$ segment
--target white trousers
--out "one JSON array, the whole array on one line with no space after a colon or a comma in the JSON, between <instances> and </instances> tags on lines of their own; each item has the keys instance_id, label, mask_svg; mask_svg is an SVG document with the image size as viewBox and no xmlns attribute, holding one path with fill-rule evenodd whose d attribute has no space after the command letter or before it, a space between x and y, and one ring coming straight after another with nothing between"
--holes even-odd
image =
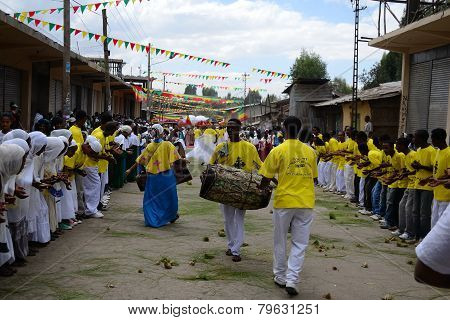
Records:
<instances>
[{"instance_id":1,"label":"white trousers","mask_svg":"<svg viewBox=\"0 0 450 320\"><path fill-rule=\"evenodd\" d=\"M447 208L449 204L449 202L448 202L433 200L432 210L431 221L431 228L433 228L441 217Z\"/></svg>"},{"instance_id":2,"label":"white trousers","mask_svg":"<svg viewBox=\"0 0 450 320\"><path fill-rule=\"evenodd\" d=\"M329 183L327 187L330 191L335 191L336 189L336 181L337 169L338 165L335 163L333 163L331 162L329 174Z\"/></svg>"},{"instance_id":3,"label":"white trousers","mask_svg":"<svg viewBox=\"0 0 450 320\"><path fill-rule=\"evenodd\" d=\"M62 219L67 220L76 218L75 217L75 213L73 203L73 194L72 190L68 190L65 185L65 184L61 183L62 186L63 196L61 199L61 215Z\"/></svg>"},{"instance_id":4,"label":"white trousers","mask_svg":"<svg viewBox=\"0 0 450 320\"><path fill-rule=\"evenodd\" d=\"M308 245L311 225L314 217L314 211L311 209L286 209L274 208L273 216L274 232L274 258L273 271L275 276L279 279L286 282L287 286L296 288L300 278L299 276L303 267L306 249ZM286 264L287 238L289 227L291 227L291 250Z\"/></svg>"},{"instance_id":5,"label":"white trousers","mask_svg":"<svg viewBox=\"0 0 450 320\"><path fill-rule=\"evenodd\" d=\"M108 170L105 172L100 174L101 185L100 194L100 200L103 199L104 194L105 192L105 188L108 183Z\"/></svg>"},{"instance_id":6,"label":"white trousers","mask_svg":"<svg viewBox=\"0 0 450 320\"><path fill-rule=\"evenodd\" d=\"M99 204L100 200L101 182L97 167L88 167L83 169L88 173L83 179L83 185L85 204L85 215L92 215L98 212L97 208Z\"/></svg>"},{"instance_id":7,"label":"white trousers","mask_svg":"<svg viewBox=\"0 0 450 320\"><path fill-rule=\"evenodd\" d=\"M78 204L77 208L78 208L76 212L80 211L80 213L84 213L85 211L84 199L83 182L83 178L82 176L77 174L75 179L76 183L77 196Z\"/></svg>"},{"instance_id":8,"label":"white trousers","mask_svg":"<svg viewBox=\"0 0 450 320\"><path fill-rule=\"evenodd\" d=\"M245 210L241 210L227 205L220 204L220 208L223 213L224 218L225 232L227 237L228 243L228 247L233 255L240 255L240 250L242 245L244 241L244 222Z\"/></svg>"},{"instance_id":9,"label":"white trousers","mask_svg":"<svg viewBox=\"0 0 450 320\"><path fill-rule=\"evenodd\" d=\"M325 162L323 171L324 177L323 176L324 182L324 187L327 188L330 182L330 172L332 163L329 161L330 162Z\"/></svg>"},{"instance_id":10,"label":"white trousers","mask_svg":"<svg viewBox=\"0 0 450 320\"><path fill-rule=\"evenodd\" d=\"M365 179L366 179L365 177L361 177L360 179L359 190L359 202L360 206L364 206L364 195Z\"/></svg>"},{"instance_id":11,"label":"white trousers","mask_svg":"<svg viewBox=\"0 0 450 320\"><path fill-rule=\"evenodd\" d=\"M323 161L319 161L318 164L318 184L321 186L325 185L324 172L325 167L325 163Z\"/></svg>"},{"instance_id":12,"label":"white trousers","mask_svg":"<svg viewBox=\"0 0 450 320\"><path fill-rule=\"evenodd\" d=\"M353 166L346 164L344 170L344 174L346 193L346 197L350 199L354 198L355 194L354 185L354 178L355 176Z\"/></svg>"},{"instance_id":13,"label":"white trousers","mask_svg":"<svg viewBox=\"0 0 450 320\"><path fill-rule=\"evenodd\" d=\"M345 180L344 175L344 170L342 169L343 170L338 169L336 175L336 187L338 192L345 192L346 190Z\"/></svg>"}]
</instances>

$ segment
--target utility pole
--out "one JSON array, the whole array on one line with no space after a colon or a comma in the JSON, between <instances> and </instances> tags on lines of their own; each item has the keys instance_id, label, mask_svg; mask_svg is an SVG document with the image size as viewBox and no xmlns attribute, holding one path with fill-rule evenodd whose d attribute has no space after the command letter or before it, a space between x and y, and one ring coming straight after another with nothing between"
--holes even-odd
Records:
<instances>
[{"instance_id":1,"label":"utility pole","mask_svg":"<svg viewBox=\"0 0 450 320\"><path fill-rule=\"evenodd\" d=\"M63 104L62 109L64 115L69 115L71 110L71 95L70 72L71 67L70 56L70 46L71 42L70 37L70 0L64 0L64 38L63 61L63 76L62 99Z\"/></svg>"},{"instance_id":2,"label":"utility pole","mask_svg":"<svg viewBox=\"0 0 450 320\"><path fill-rule=\"evenodd\" d=\"M105 80L105 103L104 107L105 111L111 111L111 92L110 83L109 62L109 56L108 43L105 38L104 45L104 58ZM107 36L107 18L106 9L102 9L103 25L103 34L106 38Z\"/></svg>"},{"instance_id":3,"label":"utility pole","mask_svg":"<svg viewBox=\"0 0 450 320\"><path fill-rule=\"evenodd\" d=\"M166 75L163 75L163 92L165 92L166 80Z\"/></svg>"},{"instance_id":4,"label":"utility pole","mask_svg":"<svg viewBox=\"0 0 450 320\"><path fill-rule=\"evenodd\" d=\"M358 131L357 124L358 126L358 107L357 103L358 97L358 83L359 51L359 15L360 11L359 0L353 0L355 7L354 6L355 18L354 41L354 47L353 68L352 91L352 114L353 112L352 127Z\"/></svg>"},{"instance_id":5,"label":"utility pole","mask_svg":"<svg viewBox=\"0 0 450 320\"><path fill-rule=\"evenodd\" d=\"M247 77L250 75L246 73L243 74L244 88L244 94L243 96L244 100L243 105L244 103L244 109L245 107L245 102L247 87ZM249 118L251 121L251 107L249 107Z\"/></svg>"},{"instance_id":6,"label":"utility pole","mask_svg":"<svg viewBox=\"0 0 450 320\"><path fill-rule=\"evenodd\" d=\"M151 108L152 100L151 102L152 94L151 92L152 88L152 83L153 79L151 77L151 45L149 42L148 46L149 48L148 53L148 57L147 76L148 76L147 83L147 118L150 119L151 112Z\"/></svg>"}]
</instances>

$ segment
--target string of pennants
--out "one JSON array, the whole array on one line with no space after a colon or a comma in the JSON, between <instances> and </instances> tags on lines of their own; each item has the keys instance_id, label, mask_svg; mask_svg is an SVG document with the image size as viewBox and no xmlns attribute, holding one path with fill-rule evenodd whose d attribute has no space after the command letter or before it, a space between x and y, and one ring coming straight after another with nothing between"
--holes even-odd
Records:
<instances>
[{"instance_id":1,"label":"string of pennants","mask_svg":"<svg viewBox=\"0 0 450 320\"><path fill-rule=\"evenodd\" d=\"M267 83L266 84L271 82L273 79L269 78L271 79L260 79L260 83L261 82Z\"/></svg>"},{"instance_id":2,"label":"string of pennants","mask_svg":"<svg viewBox=\"0 0 450 320\"><path fill-rule=\"evenodd\" d=\"M150 72L153 74L161 74L165 76L180 77L185 77L198 79L211 80L225 80L229 78L228 76L207 75L194 74L184 73L180 73L160 72Z\"/></svg>"},{"instance_id":3,"label":"string of pennants","mask_svg":"<svg viewBox=\"0 0 450 320\"><path fill-rule=\"evenodd\" d=\"M227 68L231 64L221 61L199 57L158 48L152 46L144 45L101 35L78 29L70 28L70 32L75 36L81 35L83 39L87 38L88 40L101 41L101 43L107 42L107 45L111 43L119 48L123 47L137 52L151 52L151 54L160 55L164 55L170 59L177 58L218 66ZM13 17L24 23L33 24L37 27L40 26L44 28L48 28L49 31L56 31L63 30L65 26L29 17L16 13Z\"/></svg>"},{"instance_id":4,"label":"string of pennants","mask_svg":"<svg viewBox=\"0 0 450 320\"><path fill-rule=\"evenodd\" d=\"M202 88L207 87L212 88L218 90L232 90L237 91L244 90L244 88L240 87L220 86L213 85L197 84L183 83L179 82L175 82L165 81L166 84L172 84L176 85L185 86L189 85L190 86L194 86L198 88ZM263 92L267 91L266 89L258 88L247 88L247 90L259 91ZM154 81L163 82L163 81L158 79Z\"/></svg>"},{"instance_id":5,"label":"string of pennants","mask_svg":"<svg viewBox=\"0 0 450 320\"><path fill-rule=\"evenodd\" d=\"M91 11L96 11L100 8L113 7L113 6L117 7L123 3L125 7L130 3L135 4L137 1L142 4L142 0L113 0L115 1L110 1L94 3L83 5L72 6L71 8L74 14L78 12L84 13L86 10ZM63 6L58 8L55 8L39 10L23 12L15 13L20 15L32 17L37 14L47 14L60 13L64 10Z\"/></svg>"},{"instance_id":6,"label":"string of pennants","mask_svg":"<svg viewBox=\"0 0 450 320\"><path fill-rule=\"evenodd\" d=\"M282 79L286 79L290 78L290 75L282 73L272 71L261 69L253 68L252 71L266 76L273 77L277 77Z\"/></svg>"}]
</instances>

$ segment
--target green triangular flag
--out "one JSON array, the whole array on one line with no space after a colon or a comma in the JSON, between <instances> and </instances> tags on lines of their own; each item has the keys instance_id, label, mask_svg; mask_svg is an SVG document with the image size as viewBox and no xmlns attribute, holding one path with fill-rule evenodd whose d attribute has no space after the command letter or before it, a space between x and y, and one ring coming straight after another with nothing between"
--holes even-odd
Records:
<instances>
[{"instance_id":1,"label":"green triangular flag","mask_svg":"<svg viewBox=\"0 0 450 320\"><path fill-rule=\"evenodd\" d=\"M143 52L146 48L146 47L141 45L141 52Z\"/></svg>"},{"instance_id":2,"label":"green triangular flag","mask_svg":"<svg viewBox=\"0 0 450 320\"><path fill-rule=\"evenodd\" d=\"M125 4L126 7L127 5L129 1L130 0L124 0L123 1Z\"/></svg>"},{"instance_id":3,"label":"green triangular flag","mask_svg":"<svg viewBox=\"0 0 450 320\"><path fill-rule=\"evenodd\" d=\"M87 6L87 5L82 5L81 7L81 11L83 14L85 10Z\"/></svg>"},{"instance_id":4,"label":"green triangular flag","mask_svg":"<svg viewBox=\"0 0 450 320\"><path fill-rule=\"evenodd\" d=\"M201 57L197 57L197 61L201 61L203 59Z\"/></svg>"},{"instance_id":5,"label":"green triangular flag","mask_svg":"<svg viewBox=\"0 0 450 320\"><path fill-rule=\"evenodd\" d=\"M32 18L28 17L27 18L28 23L30 23L34 20Z\"/></svg>"},{"instance_id":6,"label":"green triangular flag","mask_svg":"<svg viewBox=\"0 0 450 320\"><path fill-rule=\"evenodd\" d=\"M70 28L70 34L72 34L75 30L76 29Z\"/></svg>"},{"instance_id":7,"label":"green triangular flag","mask_svg":"<svg viewBox=\"0 0 450 320\"><path fill-rule=\"evenodd\" d=\"M51 23L49 23L49 31L51 31L55 26L55 24Z\"/></svg>"},{"instance_id":8,"label":"green triangular flag","mask_svg":"<svg viewBox=\"0 0 450 320\"><path fill-rule=\"evenodd\" d=\"M93 33L89 33L88 36L90 41L94 36L94 34Z\"/></svg>"},{"instance_id":9,"label":"green triangular flag","mask_svg":"<svg viewBox=\"0 0 450 320\"><path fill-rule=\"evenodd\" d=\"M124 44L125 44L125 48L127 48L129 44L129 42L125 41Z\"/></svg>"},{"instance_id":10,"label":"green triangular flag","mask_svg":"<svg viewBox=\"0 0 450 320\"><path fill-rule=\"evenodd\" d=\"M108 45L112 40L112 38L107 37L106 40L105 40Z\"/></svg>"},{"instance_id":11,"label":"green triangular flag","mask_svg":"<svg viewBox=\"0 0 450 320\"><path fill-rule=\"evenodd\" d=\"M15 13L14 16L16 19L20 17L21 13Z\"/></svg>"},{"instance_id":12,"label":"green triangular flag","mask_svg":"<svg viewBox=\"0 0 450 320\"><path fill-rule=\"evenodd\" d=\"M156 48L155 52L157 56L158 55L160 54L160 49Z\"/></svg>"},{"instance_id":13,"label":"green triangular flag","mask_svg":"<svg viewBox=\"0 0 450 320\"><path fill-rule=\"evenodd\" d=\"M106 6L108 3L109 2L104 2L102 3L103 7L107 7Z\"/></svg>"},{"instance_id":14,"label":"green triangular flag","mask_svg":"<svg viewBox=\"0 0 450 320\"><path fill-rule=\"evenodd\" d=\"M61 13L64 9L65 8L58 8L58 13Z\"/></svg>"}]
</instances>

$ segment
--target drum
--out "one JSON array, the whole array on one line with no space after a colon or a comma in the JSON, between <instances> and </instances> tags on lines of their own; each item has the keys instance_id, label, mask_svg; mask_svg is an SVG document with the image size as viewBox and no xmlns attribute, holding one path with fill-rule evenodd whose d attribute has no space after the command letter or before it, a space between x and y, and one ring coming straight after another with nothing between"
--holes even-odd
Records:
<instances>
[{"instance_id":1,"label":"drum","mask_svg":"<svg viewBox=\"0 0 450 320\"><path fill-rule=\"evenodd\" d=\"M234 207L243 210L255 210L267 207L271 198L272 189L260 190L259 186L263 177L255 173L251 173L231 167L215 164L217 165L208 165L206 170L202 173L201 178L202 185L199 196L205 199Z\"/></svg>"}]
</instances>

